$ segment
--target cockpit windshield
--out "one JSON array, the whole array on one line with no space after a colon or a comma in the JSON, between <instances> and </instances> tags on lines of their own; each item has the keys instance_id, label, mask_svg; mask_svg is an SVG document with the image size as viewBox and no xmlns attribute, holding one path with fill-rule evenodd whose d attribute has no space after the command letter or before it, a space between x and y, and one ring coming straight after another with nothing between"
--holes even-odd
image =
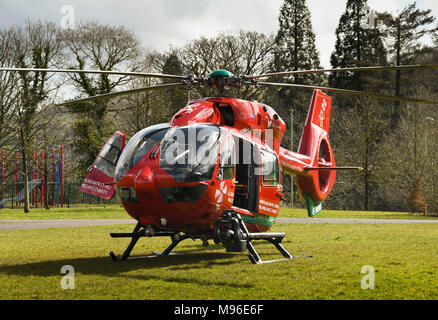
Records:
<instances>
[{"instance_id":1,"label":"cockpit windshield","mask_svg":"<svg viewBox=\"0 0 438 320\"><path fill-rule=\"evenodd\" d=\"M170 129L163 140L161 145L160 166L179 183L190 182L207 181L212 178L218 157L220 131L218 127L206 125L194 125L186 127L178 127Z\"/></svg>"},{"instance_id":2,"label":"cockpit windshield","mask_svg":"<svg viewBox=\"0 0 438 320\"><path fill-rule=\"evenodd\" d=\"M168 130L170 126L169 124L158 124L160 125L155 125L142 130L133 136L129 141L122 153L117 163L115 171L115 181L119 182L127 172L135 166L146 154L150 152L152 148L158 144L165 135Z\"/></svg>"}]
</instances>

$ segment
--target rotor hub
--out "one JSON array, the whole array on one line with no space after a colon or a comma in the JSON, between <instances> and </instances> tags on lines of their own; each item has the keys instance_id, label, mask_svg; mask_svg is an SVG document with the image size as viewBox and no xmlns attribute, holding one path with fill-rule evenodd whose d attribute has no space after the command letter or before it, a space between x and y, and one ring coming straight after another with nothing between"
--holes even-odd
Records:
<instances>
[{"instance_id":1,"label":"rotor hub","mask_svg":"<svg viewBox=\"0 0 438 320\"><path fill-rule=\"evenodd\" d=\"M251 85L251 82L247 83L245 77L236 76L231 72L227 70L222 69L218 69L210 73L208 76L200 78L193 78L195 82L206 87L218 90L218 96L229 96L229 89L236 87L240 87L245 84Z\"/></svg>"}]
</instances>

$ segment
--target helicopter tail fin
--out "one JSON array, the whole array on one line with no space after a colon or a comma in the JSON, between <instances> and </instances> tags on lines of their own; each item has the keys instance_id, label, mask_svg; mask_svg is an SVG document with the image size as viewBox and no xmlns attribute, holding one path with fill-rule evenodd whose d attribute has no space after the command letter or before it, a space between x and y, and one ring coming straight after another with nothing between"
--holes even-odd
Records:
<instances>
[{"instance_id":1,"label":"helicopter tail fin","mask_svg":"<svg viewBox=\"0 0 438 320\"><path fill-rule=\"evenodd\" d=\"M322 204L329 194L334 184L336 177L336 166L331 146L329 140L330 110L331 112L331 97L316 89L313 94L312 100L298 150L298 154L281 148L280 153L280 158L284 172L294 175L296 183L300 192L306 201L309 216L311 217L319 213L322 209Z\"/></svg>"},{"instance_id":2,"label":"helicopter tail fin","mask_svg":"<svg viewBox=\"0 0 438 320\"><path fill-rule=\"evenodd\" d=\"M309 167L304 168L305 175L297 175L296 182L298 187L306 202L309 216L313 216L319 213L322 209L322 203L328 196L334 184L336 177L336 170L323 170L336 166L332 150L329 139L329 133L331 106L331 97L316 89L313 94L312 100L298 150L299 153L310 157L311 162Z\"/></svg>"}]
</instances>

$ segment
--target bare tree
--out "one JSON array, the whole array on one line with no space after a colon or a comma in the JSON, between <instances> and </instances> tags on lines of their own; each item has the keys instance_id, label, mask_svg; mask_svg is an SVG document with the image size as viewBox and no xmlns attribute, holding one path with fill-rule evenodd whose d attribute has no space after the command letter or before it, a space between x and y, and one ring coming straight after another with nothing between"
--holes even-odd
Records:
<instances>
[{"instance_id":1,"label":"bare tree","mask_svg":"<svg viewBox=\"0 0 438 320\"><path fill-rule=\"evenodd\" d=\"M126 133L131 136L142 129L154 124L164 122L169 122L172 115L172 110L169 106L169 102L165 93L161 91L148 91L141 93L128 95L117 100L113 100L109 111L114 117L118 127ZM149 73L158 73L162 71L163 65L167 55L145 49L145 53L136 61L137 71ZM159 84L161 80L150 78L133 78L128 86L131 89Z\"/></svg>"},{"instance_id":2,"label":"bare tree","mask_svg":"<svg viewBox=\"0 0 438 320\"><path fill-rule=\"evenodd\" d=\"M224 32L215 37L209 38L204 37L194 40L177 50L179 59L182 63L187 74L192 74L196 76L206 76L211 72L218 69L226 69L237 75L250 75L268 72L273 53L274 41L274 36L255 32L241 31L237 34L227 33ZM256 90L246 87L241 90L233 93L233 95L246 99L261 99L263 89ZM201 96L209 95L207 90L202 90L197 93Z\"/></svg>"},{"instance_id":3,"label":"bare tree","mask_svg":"<svg viewBox=\"0 0 438 320\"><path fill-rule=\"evenodd\" d=\"M14 128L12 120L13 118L19 92L17 86L19 78L17 73L0 72L0 146L4 147L9 146L13 143L14 138L13 131L14 133ZM15 54L17 50L16 45L20 45L19 41L17 41L17 30L13 28L6 30L0 30L0 67L13 67L15 63L16 58Z\"/></svg>"},{"instance_id":4,"label":"bare tree","mask_svg":"<svg viewBox=\"0 0 438 320\"><path fill-rule=\"evenodd\" d=\"M15 102L15 121L13 122L16 127L18 142L22 157L22 171L24 182L24 212L29 213L29 187L28 174L31 151L35 140L35 136L38 131L38 116L43 107L42 104L54 89L51 76L44 72L18 72L19 78L19 95ZM23 68L49 68L55 63L62 52L62 43L58 28L53 23L33 22L27 21L23 28L15 28L14 62L15 66Z\"/></svg>"},{"instance_id":5,"label":"bare tree","mask_svg":"<svg viewBox=\"0 0 438 320\"><path fill-rule=\"evenodd\" d=\"M344 165L355 165L363 167L362 173L356 174L339 172L338 177L338 182L333 191L333 198L328 200L335 204L346 209L360 209L369 210L376 198L376 190L380 172L378 169L384 165L386 155L381 153L381 147L380 143L383 137L388 131L389 122L384 118L384 105L379 104L379 102L368 98L360 98L356 100L355 107L337 114L337 131L332 131L332 141L336 158L336 163Z\"/></svg>"},{"instance_id":6,"label":"bare tree","mask_svg":"<svg viewBox=\"0 0 438 320\"><path fill-rule=\"evenodd\" d=\"M140 53L140 42L134 34L123 26L115 27L99 24L95 22L86 22L81 24L74 30L65 30L64 36L71 59L71 67L78 69L90 69L107 70L128 69L135 70L136 66L132 63L137 59ZM108 117L109 101L98 101L94 102L77 104L70 109L80 115L74 125L74 132L77 137L73 147L76 153L81 155L78 172L83 173L98 153L104 141L112 131L113 125L110 117ZM117 77L106 75L91 75L82 74L70 76L79 91L87 96L92 96L109 93L131 81L127 76Z\"/></svg>"}]
</instances>

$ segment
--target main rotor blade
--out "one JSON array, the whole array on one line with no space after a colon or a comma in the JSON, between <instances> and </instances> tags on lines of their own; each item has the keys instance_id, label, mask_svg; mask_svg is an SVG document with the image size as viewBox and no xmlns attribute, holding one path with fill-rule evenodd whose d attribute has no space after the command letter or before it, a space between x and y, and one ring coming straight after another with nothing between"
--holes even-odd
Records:
<instances>
[{"instance_id":1,"label":"main rotor blade","mask_svg":"<svg viewBox=\"0 0 438 320\"><path fill-rule=\"evenodd\" d=\"M182 80L188 78L184 76L163 74L150 73L138 72L112 71L98 70L90 70L68 69L49 69L27 68L0 68L0 72L33 72L56 73L65 73L72 74L70 73L83 74L103 74L114 75L129 76L148 77L159 78L176 79L180 79Z\"/></svg>"},{"instance_id":2,"label":"main rotor blade","mask_svg":"<svg viewBox=\"0 0 438 320\"><path fill-rule=\"evenodd\" d=\"M254 79L266 77L281 76L293 75L298 74L307 74L322 73L335 72L358 71L371 71L392 70L396 70L419 69L438 69L438 65L403 65L399 66L380 66L358 67L341 68L329 69L323 69L301 70L279 72L263 74L259 75L250 76L248 77Z\"/></svg>"},{"instance_id":3,"label":"main rotor blade","mask_svg":"<svg viewBox=\"0 0 438 320\"><path fill-rule=\"evenodd\" d=\"M79 99L68 101L57 105L60 106L65 106L72 105L78 103L93 101L98 100L111 98L124 95L143 92L158 89L163 89L180 86L185 85L185 83L173 83L169 84L163 84L145 87L134 89L122 91L111 93L99 95L86 98Z\"/></svg>"},{"instance_id":4,"label":"main rotor blade","mask_svg":"<svg viewBox=\"0 0 438 320\"><path fill-rule=\"evenodd\" d=\"M422 104L438 104L438 101L425 100L398 96L391 96L378 93L375 93L360 91L334 88L318 86L297 84L282 83L260 82L256 82L260 85L268 85L286 87L292 87L312 89L318 89L320 90L334 92L350 94L377 98L396 101L407 102Z\"/></svg>"}]
</instances>

